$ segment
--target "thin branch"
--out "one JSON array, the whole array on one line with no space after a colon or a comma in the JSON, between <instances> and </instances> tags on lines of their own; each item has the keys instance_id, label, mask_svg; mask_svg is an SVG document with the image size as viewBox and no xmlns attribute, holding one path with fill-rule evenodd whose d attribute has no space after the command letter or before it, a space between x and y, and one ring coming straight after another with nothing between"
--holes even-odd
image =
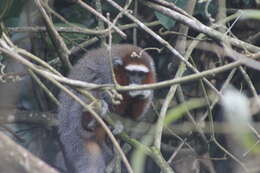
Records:
<instances>
[{"instance_id":1,"label":"thin branch","mask_svg":"<svg viewBox=\"0 0 260 173\"><path fill-rule=\"evenodd\" d=\"M240 66L239 69L248 85L252 93L252 94L254 97L256 101L256 103L260 109L260 100L257 93L256 88L254 86L252 81L247 73L244 69L244 68Z\"/></svg>"},{"instance_id":2,"label":"thin branch","mask_svg":"<svg viewBox=\"0 0 260 173\"><path fill-rule=\"evenodd\" d=\"M96 0L95 3L96 8L98 13L101 14L102 14L102 5L101 0ZM97 18L98 28L104 30L105 26L103 21L102 20L98 20L98 16ZM105 40L104 37L99 38L101 39L101 45L105 44ZM112 32L110 30L112 29L109 28L109 32ZM110 19L107 20L110 21Z\"/></svg>"},{"instance_id":3,"label":"thin branch","mask_svg":"<svg viewBox=\"0 0 260 173\"><path fill-rule=\"evenodd\" d=\"M125 38L127 37L125 33L123 32L116 26L106 19L103 15L99 13L93 8L87 4L82 1L83 0L78 0L77 2L80 6L89 11L93 14L95 15L108 24L111 25L114 30L115 28L115 30L121 37Z\"/></svg>"},{"instance_id":4,"label":"thin branch","mask_svg":"<svg viewBox=\"0 0 260 173\"><path fill-rule=\"evenodd\" d=\"M51 8L47 5L49 4L43 4L44 6L48 11L70 27L56 27L60 29L60 31L66 32L70 32L65 28L70 28L71 31L78 33L84 33L90 35L102 35L107 33L108 31L108 29L100 29L100 30L84 28L72 23L68 21L62 16L56 12Z\"/></svg>"},{"instance_id":5,"label":"thin branch","mask_svg":"<svg viewBox=\"0 0 260 173\"><path fill-rule=\"evenodd\" d=\"M37 76L33 71L29 70L28 71L29 73L36 82L40 87L41 88L42 88L50 99L57 105L58 105L60 104L58 100L46 86Z\"/></svg>"},{"instance_id":6,"label":"thin branch","mask_svg":"<svg viewBox=\"0 0 260 173\"><path fill-rule=\"evenodd\" d=\"M56 30L51 20L47 14L41 3L43 2L39 0L34 0L34 1L36 5L39 9L42 15L46 25L48 33L49 33L50 37L50 38L54 44L54 45L57 49L57 51L61 59L61 60L67 69L70 69L72 66L69 60L69 56L70 52L67 47L62 38Z\"/></svg>"},{"instance_id":7,"label":"thin branch","mask_svg":"<svg viewBox=\"0 0 260 173\"><path fill-rule=\"evenodd\" d=\"M80 27L76 25L72 24L68 22L68 24L71 26L65 27L59 27L55 26L55 30L62 33L75 33L91 35L99 35L108 34L108 29L102 30L94 30ZM8 31L11 32L15 32L19 33L26 32L47 32L46 27L36 26L31 27L29 26L23 26L19 27L7 27ZM137 24L133 23L132 24L127 24L117 26L122 30L125 30L137 27ZM152 21L154 22L144 23L144 24L149 27L160 25L160 22L158 21ZM112 32L114 32L113 30Z\"/></svg>"}]
</instances>

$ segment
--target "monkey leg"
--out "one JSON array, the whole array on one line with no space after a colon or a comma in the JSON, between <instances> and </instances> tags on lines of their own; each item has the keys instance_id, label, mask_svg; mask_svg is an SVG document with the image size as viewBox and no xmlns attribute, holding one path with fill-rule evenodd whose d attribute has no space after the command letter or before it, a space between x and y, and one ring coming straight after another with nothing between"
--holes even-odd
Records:
<instances>
[{"instance_id":1,"label":"monkey leg","mask_svg":"<svg viewBox=\"0 0 260 173\"><path fill-rule=\"evenodd\" d=\"M59 114L60 123L59 124L59 130L60 138L67 168L69 173L104 173L105 167L105 163L100 145L96 142L94 137L95 135L91 132L86 131L82 126L82 114L83 108L77 103L73 101L72 106L65 105L62 109Z\"/></svg>"}]
</instances>

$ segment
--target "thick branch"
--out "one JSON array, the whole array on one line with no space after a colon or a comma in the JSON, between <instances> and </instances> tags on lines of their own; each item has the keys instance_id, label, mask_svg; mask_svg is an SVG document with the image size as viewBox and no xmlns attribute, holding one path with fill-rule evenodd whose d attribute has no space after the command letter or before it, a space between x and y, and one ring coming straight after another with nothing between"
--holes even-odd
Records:
<instances>
[{"instance_id":1,"label":"thick branch","mask_svg":"<svg viewBox=\"0 0 260 173\"><path fill-rule=\"evenodd\" d=\"M0 158L1 156L0 168L1 172L19 173L23 172L24 173L53 173L58 173L58 172L39 159L37 158L32 154L20 146L18 145L7 136L0 132Z\"/></svg>"}]
</instances>

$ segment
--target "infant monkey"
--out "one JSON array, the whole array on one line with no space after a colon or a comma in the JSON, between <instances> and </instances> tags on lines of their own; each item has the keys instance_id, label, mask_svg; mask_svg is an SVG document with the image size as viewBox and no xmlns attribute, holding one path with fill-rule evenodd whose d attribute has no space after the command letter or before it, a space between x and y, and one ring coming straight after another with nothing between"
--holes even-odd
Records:
<instances>
[{"instance_id":1,"label":"infant monkey","mask_svg":"<svg viewBox=\"0 0 260 173\"><path fill-rule=\"evenodd\" d=\"M109 156L108 148L105 144L105 133L103 128L98 126L93 129L88 129L88 125L93 119L91 115L83 109L83 107L69 96L63 92L60 95L61 106L59 107L58 114L59 123L58 127L59 133L68 173L104 173ZM145 52L140 48L133 45L125 44L118 44L111 47L112 66L117 83L124 86L129 85L151 84L156 82L156 77L153 59ZM88 52L84 56L71 70L68 76L69 78L97 84L112 84L113 82L108 50L105 48L99 48ZM136 90L119 93L122 94L123 98L119 105L113 105L110 97L104 92L97 90L92 90L91 93L96 98L100 100L107 105L107 111L137 120L144 115L150 106L153 96L153 90ZM78 93L75 94L88 103L90 102Z\"/></svg>"}]
</instances>

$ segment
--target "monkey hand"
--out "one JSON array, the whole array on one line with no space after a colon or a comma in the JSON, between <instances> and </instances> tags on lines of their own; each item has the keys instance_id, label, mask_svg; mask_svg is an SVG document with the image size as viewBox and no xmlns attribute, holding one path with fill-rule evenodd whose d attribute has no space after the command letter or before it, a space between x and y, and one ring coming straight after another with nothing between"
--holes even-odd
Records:
<instances>
[{"instance_id":1,"label":"monkey hand","mask_svg":"<svg viewBox=\"0 0 260 173\"><path fill-rule=\"evenodd\" d=\"M83 119L84 117L83 125L86 130L90 131L94 131L96 128L98 124L95 118L92 117L88 112L89 111L84 111L84 114ZM95 103L94 111L98 113L99 116L103 118L106 117L106 116L108 112L108 105L105 100L101 99L101 101L100 99L96 105Z\"/></svg>"},{"instance_id":2,"label":"monkey hand","mask_svg":"<svg viewBox=\"0 0 260 173\"><path fill-rule=\"evenodd\" d=\"M117 120L114 125L114 129L112 131L113 134L116 135L117 135L123 132L124 128L124 126L121 121Z\"/></svg>"},{"instance_id":3,"label":"monkey hand","mask_svg":"<svg viewBox=\"0 0 260 173\"><path fill-rule=\"evenodd\" d=\"M106 90L106 91L112 100L112 103L117 105L120 104L123 99L123 96L114 89L110 89L112 90Z\"/></svg>"},{"instance_id":4,"label":"monkey hand","mask_svg":"<svg viewBox=\"0 0 260 173\"><path fill-rule=\"evenodd\" d=\"M100 116L102 117L106 116L107 113L109 109L107 102L105 100L101 99L100 102Z\"/></svg>"}]
</instances>

